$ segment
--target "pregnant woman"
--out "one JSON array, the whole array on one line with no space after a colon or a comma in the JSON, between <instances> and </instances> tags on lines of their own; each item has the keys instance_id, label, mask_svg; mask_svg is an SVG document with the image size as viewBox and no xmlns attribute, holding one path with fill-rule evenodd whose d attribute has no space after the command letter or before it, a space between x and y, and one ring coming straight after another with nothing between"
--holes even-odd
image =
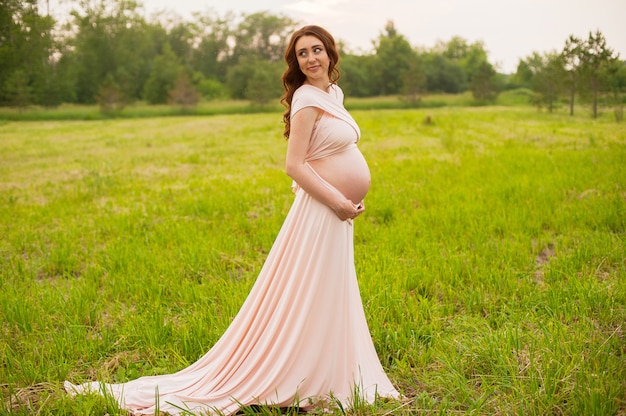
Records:
<instances>
[{"instance_id":1,"label":"pregnant woman","mask_svg":"<svg viewBox=\"0 0 626 416\"><path fill-rule=\"evenodd\" d=\"M71 393L94 392L110 394L123 407L137 414L153 414L157 409L172 414L233 414L246 405L298 406L306 408L327 400L338 400L347 408L357 394L361 400L372 402L376 395L395 398L400 396L384 372L371 339L360 296L354 264L353 235L353 220L364 211L363 200L370 187L370 173L366 162L357 147L360 134L358 126L343 105L343 93L335 83L339 75L336 66L339 57L333 37L319 26L305 26L294 33L285 53L288 67L283 76L285 113L285 135L288 139L286 172L294 181L295 200L250 293L239 312L218 342L194 364L174 374L144 377L122 384L91 382L76 386L66 381L66 389Z\"/></svg>"}]
</instances>

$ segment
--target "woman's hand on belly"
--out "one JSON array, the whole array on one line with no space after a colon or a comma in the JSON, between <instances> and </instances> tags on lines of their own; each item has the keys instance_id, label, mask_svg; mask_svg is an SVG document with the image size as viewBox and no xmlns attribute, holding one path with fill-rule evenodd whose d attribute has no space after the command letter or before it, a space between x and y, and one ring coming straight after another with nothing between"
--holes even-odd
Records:
<instances>
[{"instance_id":1,"label":"woman's hand on belly","mask_svg":"<svg viewBox=\"0 0 626 416\"><path fill-rule=\"evenodd\" d=\"M363 212L364 212L365 208L363 202L356 204L351 203L348 199L348 204L343 204L339 210L335 210L336 215L343 221L347 220L354 219Z\"/></svg>"}]
</instances>

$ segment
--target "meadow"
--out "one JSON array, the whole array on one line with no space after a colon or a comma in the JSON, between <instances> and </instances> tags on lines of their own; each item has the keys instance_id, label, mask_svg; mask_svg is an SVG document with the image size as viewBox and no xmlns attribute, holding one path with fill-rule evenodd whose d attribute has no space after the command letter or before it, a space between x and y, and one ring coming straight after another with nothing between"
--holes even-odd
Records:
<instances>
[{"instance_id":1,"label":"meadow","mask_svg":"<svg viewBox=\"0 0 626 416\"><path fill-rule=\"evenodd\" d=\"M24 108L0 107L0 120L11 121L74 120L101 120L117 118L151 118L177 116L206 116L232 114L252 114L274 112L282 112L284 108L277 97L269 103L262 105L256 104L246 100L202 100L195 106L186 108L170 105L150 105L142 101L133 102L123 108L108 112L103 112L98 105L72 104L63 104L57 107L49 108L38 106L31 106ZM412 102L401 96L368 97L364 98L350 98L346 104L349 110L391 109L455 107L476 105L470 92L459 94L431 94L420 97L419 102ZM530 90L521 88L503 92L498 96L496 104L505 106L526 105L534 93Z\"/></svg>"},{"instance_id":2,"label":"meadow","mask_svg":"<svg viewBox=\"0 0 626 416\"><path fill-rule=\"evenodd\" d=\"M626 415L626 125L615 123L609 113L594 121L582 110L581 115L547 114L528 107L495 107L353 110L363 132L360 146L372 171L372 188L366 200L367 211L355 222L355 255L360 288L373 340L386 371L406 399L369 405L356 401L351 410L333 409L334 414L363 415L473 414L478 415ZM94 379L117 382L178 370L194 362L216 342L242 304L294 198L283 168L285 150L280 111L263 113L92 120L3 121L0 130L0 415L125 415L109 399L93 396L68 397L61 386L65 379L76 383ZM281 414L277 408L244 409L245 414Z\"/></svg>"}]
</instances>

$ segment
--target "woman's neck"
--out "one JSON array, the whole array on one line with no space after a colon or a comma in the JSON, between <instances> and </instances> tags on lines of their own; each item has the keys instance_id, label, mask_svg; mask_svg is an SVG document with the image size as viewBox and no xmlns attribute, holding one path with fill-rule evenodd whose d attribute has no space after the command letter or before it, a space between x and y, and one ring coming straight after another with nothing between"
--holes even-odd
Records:
<instances>
[{"instance_id":1,"label":"woman's neck","mask_svg":"<svg viewBox=\"0 0 626 416\"><path fill-rule=\"evenodd\" d=\"M324 79L316 80L307 79L304 83L318 88L326 92L328 91L328 88L330 84L330 82L328 79Z\"/></svg>"}]
</instances>

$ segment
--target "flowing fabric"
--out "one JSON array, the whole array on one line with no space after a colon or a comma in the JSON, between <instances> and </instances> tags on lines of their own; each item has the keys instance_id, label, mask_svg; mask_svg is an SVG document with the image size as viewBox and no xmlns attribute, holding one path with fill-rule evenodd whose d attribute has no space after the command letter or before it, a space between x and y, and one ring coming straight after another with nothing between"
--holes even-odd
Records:
<instances>
[{"instance_id":1,"label":"flowing fabric","mask_svg":"<svg viewBox=\"0 0 626 416\"><path fill-rule=\"evenodd\" d=\"M172 374L143 377L126 383L112 384L92 382L76 386L66 381L65 388L70 393L92 392L109 394L124 408L139 414L152 414L157 410L175 415L190 412L194 414L234 414L244 405L306 406L331 397L348 407L356 395L370 403L376 396L395 397L400 396L384 372L371 339L360 296L354 264L353 227L351 222L340 220L331 209L313 198L302 189L297 188L294 202L251 291L237 315L217 343L202 357L189 367ZM312 145L312 158L319 147ZM310 141L315 142L318 137L315 133Z\"/></svg>"}]
</instances>

